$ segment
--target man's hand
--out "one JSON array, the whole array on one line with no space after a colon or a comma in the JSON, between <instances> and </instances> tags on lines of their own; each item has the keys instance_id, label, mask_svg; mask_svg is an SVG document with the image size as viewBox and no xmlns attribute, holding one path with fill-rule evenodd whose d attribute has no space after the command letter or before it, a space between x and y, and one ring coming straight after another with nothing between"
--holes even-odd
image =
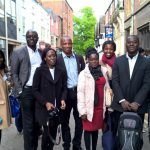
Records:
<instances>
[{"instance_id":1,"label":"man's hand","mask_svg":"<svg viewBox=\"0 0 150 150\"><path fill-rule=\"evenodd\" d=\"M134 102L133 102L131 104L130 102L130 107L132 111L137 112L138 109L140 105L138 103Z\"/></svg>"},{"instance_id":2,"label":"man's hand","mask_svg":"<svg viewBox=\"0 0 150 150\"><path fill-rule=\"evenodd\" d=\"M61 107L60 107L63 111L66 107L66 104L64 100L61 100Z\"/></svg>"},{"instance_id":3,"label":"man's hand","mask_svg":"<svg viewBox=\"0 0 150 150\"><path fill-rule=\"evenodd\" d=\"M123 100L125 101L121 102L121 105L125 111L130 111L131 109L130 104L127 100Z\"/></svg>"},{"instance_id":4,"label":"man's hand","mask_svg":"<svg viewBox=\"0 0 150 150\"><path fill-rule=\"evenodd\" d=\"M47 101L46 106L47 110L49 111L53 109L54 109L54 105L52 103L48 102Z\"/></svg>"},{"instance_id":5,"label":"man's hand","mask_svg":"<svg viewBox=\"0 0 150 150\"><path fill-rule=\"evenodd\" d=\"M87 115L85 114L83 115L81 115L81 119L84 120L88 119L87 118Z\"/></svg>"}]
</instances>

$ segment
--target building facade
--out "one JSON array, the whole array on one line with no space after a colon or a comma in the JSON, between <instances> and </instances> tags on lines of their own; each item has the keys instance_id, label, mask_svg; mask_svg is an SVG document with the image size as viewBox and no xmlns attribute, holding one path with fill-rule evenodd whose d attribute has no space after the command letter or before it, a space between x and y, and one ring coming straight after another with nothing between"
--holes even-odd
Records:
<instances>
[{"instance_id":1,"label":"building facade","mask_svg":"<svg viewBox=\"0 0 150 150\"><path fill-rule=\"evenodd\" d=\"M50 17L47 11L35 0L0 0L0 48L4 51L6 58L7 65L9 65L9 59L13 50L17 47L26 43L25 36L26 31L30 29L33 29L37 31L39 35L39 40L42 40L48 43L52 42L51 41L50 37Z\"/></svg>"},{"instance_id":2,"label":"building facade","mask_svg":"<svg viewBox=\"0 0 150 150\"><path fill-rule=\"evenodd\" d=\"M51 8L53 11L55 13L61 17L62 19L63 35L67 35L71 37L72 39L73 37L73 10L67 1L68 0L38 0L40 4L41 3L45 8Z\"/></svg>"},{"instance_id":3,"label":"building facade","mask_svg":"<svg viewBox=\"0 0 150 150\"><path fill-rule=\"evenodd\" d=\"M6 57L6 61L8 65L10 55L12 51L15 46L20 44L20 43L17 39L17 22L16 5L16 0L0 0L0 49L3 50L4 53Z\"/></svg>"},{"instance_id":4,"label":"building facade","mask_svg":"<svg viewBox=\"0 0 150 150\"><path fill-rule=\"evenodd\" d=\"M112 28L113 36L112 38L105 38L109 40L114 40L116 44L116 54L117 56L121 55L125 53L125 47L124 40L125 42L124 36L125 38L124 23L124 0L112 0L112 1L109 6L105 13L105 36L106 34L106 27L110 27L109 26Z\"/></svg>"},{"instance_id":5,"label":"building facade","mask_svg":"<svg viewBox=\"0 0 150 150\"><path fill-rule=\"evenodd\" d=\"M48 9L48 10L50 17L50 29L51 43L50 43L52 48L56 49L59 48L60 48L60 40L62 36L63 32L62 34L62 18L58 15L57 15L50 9Z\"/></svg>"},{"instance_id":6,"label":"building facade","mask_svg":"<svg viewBox=\"0 0 150 150\"><path fill-rule=\"evenodd\" d=\"M130 34L135 34L139 36L140 42L140 46L145 49L150 50L150 0L124 0L126 1L125 6L125 29L126 37Z\"/></svg>"},{"instance_id":7,"label":"building facade","mask_svg":"<svg viewBox=\"0 0 150 150\"><path fill-rule=\"evenodd\" d=\"M25 35L27 30L32 29L37 31L39 36L39 41L43 41L47 43L51 43L50 28L50 16L48 12L35 0L17 0L17 31L18 42L19 40L22 44L26 43Z\"/></svg>"}]
</instances>

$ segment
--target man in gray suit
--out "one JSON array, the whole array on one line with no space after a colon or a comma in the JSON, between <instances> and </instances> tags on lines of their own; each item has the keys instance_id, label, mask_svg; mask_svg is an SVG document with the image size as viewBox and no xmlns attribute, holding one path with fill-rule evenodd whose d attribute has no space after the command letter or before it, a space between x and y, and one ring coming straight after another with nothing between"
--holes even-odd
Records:
<instances>
[{"instance_id":1,"label":"man in gray suit","mask_svg":"<svg viewBox=\"0 0 150 150\"><path fill-rule=\"evenodd\" d=\"M14 86L17 91L19 98L21 102L22 113L23 121L23 127L24 145L24 149L27 150L36 150L38 145L38 135L39 127L37 123L35 121L35 98L33 97L32 90L32 84L33 78L36 68L40 66L41 62L41 55L36 46L38 40L38 36L37 32L32 30L28 30L26 34L26 36L27 46L24 46L15 50L12 55L11 60L11 68L14 85Z\"/></svg>"}]
</instances>

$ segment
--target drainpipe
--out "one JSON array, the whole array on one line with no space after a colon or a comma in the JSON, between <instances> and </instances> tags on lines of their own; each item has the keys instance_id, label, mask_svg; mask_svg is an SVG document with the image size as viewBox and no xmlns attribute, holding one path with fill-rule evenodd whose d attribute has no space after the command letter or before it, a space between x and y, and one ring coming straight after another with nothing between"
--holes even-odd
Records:
<instances>
[{"instance_id":1,"label":"drainpipe","mask_svg":"<svg viewBox=\"0 0 150 150\"><path fill-rule=\"evenodd\" d=\"M131 29L130 34L134 34L134 7L135 1L133 0L131 0L131 16L132 14L131 21Z\"/></svg>"},{"instance_id":2,"label":"drainpipe","mask_svg":"<svg viewBox=\"0 0 150 150\"><path fill-rule=\"evenodd\" d=\"M4 1L4 8L5 22L5 37L6 41L5 41L6 55L6 61L7 67L9 65L8 52L8 36L7 23L7 18L6 5L6 1Z\"/></svg>"}]
</instances>

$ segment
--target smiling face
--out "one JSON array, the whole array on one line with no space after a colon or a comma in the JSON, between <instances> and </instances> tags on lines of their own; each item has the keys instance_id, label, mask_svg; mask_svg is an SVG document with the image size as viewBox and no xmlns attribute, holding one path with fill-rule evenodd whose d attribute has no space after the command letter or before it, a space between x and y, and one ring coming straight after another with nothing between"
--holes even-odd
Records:
<instances>
[{"instance_id":1,"label":"smiling face","mask_svg":"<svg viewBox=\"0 0 150 150\"><path fill-rule=\"evenodd\" d=\"M89 59L88 57L89 67L90 67L94 68L98 66L99 64L99 58L97 54L93 53L94 54L90 54Z\"/></svg>"},{"instance_id":2,"label":"smiling face","mask_svg":"<svg viewBox=\"0 0 150 150\"><path fill-rule=\"evenodd\" d=\"M110 58L114 55L114 48L112 44L106 44L103 51L104 51L105 56L109 59Z\"/></svg>"},{"instance_id":3,"label":"smiling face","mask_svg":"<svg viewBox=\"0 0 150 150\"><path fill-rule=\"evenodd\" d=\"M61 39L61 44L63 52L68 56L70 56L72 53L72 41L70 37L63 37L62 41Z\"/></svg>"},{"instance_id":4,"label":"smiling face","mask_svg":"<svg viewBox=\"0 0 150 150\"><path fill-rule=\"evenodd\" d=\"M47 64L49 68L53 68L55 66L56 62L56 52L53 50L49 50L47 53L45 59L44 57L46 64Z\"/></svg>"},{"instance_id":5,"label":"smiling face","mask_svg":"<svg viewBox=\"0 0 150 150\"><path fill-rule=\"evenodd\" d=\"M127 38L126 46L127 50L127 51L129 55L135 55L138 51L139 44L139 40L137 36L131 35Z\"/></svg>"},{"instance_id":6,"label":"smiling face","mask_svg":"<svg viewBox=\"0 0 150 150\"><path fill-rule=\"evenodd\" d=\"M38 39L38 35L36 31L27 31L26 36L27 45L32 49L35 47L36 47L36 46Z\"/></svg>"}]
</instances>

